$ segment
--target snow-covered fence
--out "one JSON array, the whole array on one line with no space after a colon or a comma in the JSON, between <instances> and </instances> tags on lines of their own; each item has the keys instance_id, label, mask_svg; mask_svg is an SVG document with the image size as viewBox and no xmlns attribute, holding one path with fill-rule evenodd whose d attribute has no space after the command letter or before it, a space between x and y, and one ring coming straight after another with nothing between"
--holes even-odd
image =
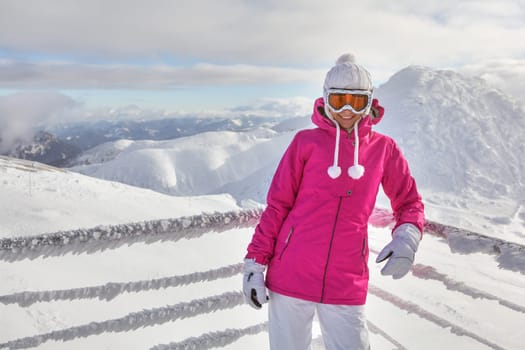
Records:
<instances>
[{"instance_id":1,"label":"snow-covered fence","mask_svg":"<svg viewBox=\"0 0 525 350\"><path fill-rule=\"evenodd\" d=\"M222 294L202 299L193 300L189 302L153 309L132 313L120 318L112 319L100 322L94 322L38 335L22 338L4 343L0 343L0 348L17 349L22 349L39 346L41 344L48 341L65 341L110 332L125 332L149 326L157 325L172 321L209 313L220 310L230 309L245 303L242 292L227 292Z\"/></svg>"},{"instance_id":2,"label":"snow-covered fence","mask_svg":"<svg viewBox=\"0 0 525 350\"><path fill-rule=\"evenodd\" d=\"M196 238L206 233L226 231L240 227L252 227L258 222L262 211L209 214L165 220L101 227L35 236L6 239L0 240L0 260L13 261L37 257L56 256L71 252L83 252L87 253L110 249L137 242L177 241L182 238ZM244 303L242 292L230 291L223 294L214 291L212 296L183 303L129 313L122 317L87 323L10 340L6 339L0 344L0 348L16 349L34 347L49 341L65 341L112 332L127 332L141 328L161 325L172 321L206 314L221 310L232 312ZM182 286L186 284L231 277L242 273L242 263L184 275L120 283L112 282L100 285L61 290L35 291L26 291L8 295L0 296L0 302L6 304L16 303L23 308L37 302L91 298L110 300L119 294ZM501 267L524 272L525 247L520 245L450 226L428 221L425 225L425 233L436 236L454 252L464 254L480 252L496 255ZM440 327L449 329L456 334L468 337L493 349L504 349L479 332L471 331L459 323L441 317L433 312L371 284L370 293L400 309L413 313ZM177 342L157 345L151 349L208 349L220 347L236 342L239 338L267 331L267 324L263 322L246 328L232 328L206 333ZM470 297L494 301L514 312L525 313L525 308L498 296L466 285L429 266L415 265L411 274L418 279L429 279L444 284L446 288ZM389 227L395 223L390 212L377 209L369 222L372 226ZM406 349L382 329L369 322L370 330L402 349ZM312 344L312 349L323 349L322 338L315 338Z\"/></svg>"},{"instance_id":3,"label":"snow-covered fence","mask_svg":"<svg viewBox=\"0 0 525 350\"><path fill-rule=\"evenodd\" d=\"M206 214L171 219L147 221L120 225L103 226L31 236L0 239L0 260L11 261L41 257L62 255L68 253L96 252L138 242L150 243L160 241L176 241L183 238L189 239L197 237L210 232L220 232L239 227L250 227L255 225L260 218L262 210L246 210L234 212ZM446 239L452 252L463 254L469 254L478 252L495 255L500 267L525 274L525 246L455 227L427 220L424 227L425 233L433 235ZM393 224L394 220L391 213L384 209L375 209L370 219L370 224L379 227L386 227Z\"/></svg>"},{"instance_id":4,"label":"snow-covered fence","mask_svg":"<svg viewBox=\"0 0 525 350\"><path fill-rule=\"evenodd\" d=\"M243 263L233 265L225 266L219 268L201 272L196 272L184 275L132 282L122 283L111 282L103 285L61 290L35 291L36 292L28 291L0 296L0 303L7 304L17 304L23 307L26 307L38 302L45 302L61 300L96 299L108 301L123 293L135 293L145 291L163 289L182 286L195 283L207 281L211 281L223 278L228 278L240 274L242 271Z\"/></svg>"},{"instance_id":5,"label":"snow-covered fence","mask_svg":"<svg viewBox=\"0 0 525 350\"><path fill-rule=\"evenodd\" d=\"M206 214L170 219L148 221L119 225L98 226L94 228L82 229L30 236L0 239L0 259L6 261L13 261L25 259L33 259L38 257L57 256L69 253L96 252L138 242L151 243L161 241L176 241L183 238L194 238L210 232L220 232L238 228L255 226L261 215L261 210L246 210L246 211Z\"/></svg>"},{"instance_id":6,"label":"snow-covered fence","mask_svg":"<svg viewBox=\"0 0 525 350\"><path fill-rule=\"evenodd\" d=\"M213 348L223 347L232 343L233 343L243 336L256 334L262 332L267 331L268 326L267 321L263 323L241 329L227 329L223 331L206 333L198 337L192 337L181 342L158 345L151 348L150 350L205 350Z\"/></svg>"},{"instance_id":7,"label":"snow-covered fence","mask_svg":"<svg viewBox=\"0 0 525 350\"><path fill-rule=\"evenodd\" d=\"M436 236L445 239L450 249L454 253L463 254L482 253L495 255L500 267L505 269L519 272L525 275L525 246L493 237L484 235L464 229L440 223L430 220L426 220L424 227L424 233ZM394 224L394 219L390 211L383 209L375 209L370 219L370 224L377 227L387 227Z\"/></svg>"}]
</instances>

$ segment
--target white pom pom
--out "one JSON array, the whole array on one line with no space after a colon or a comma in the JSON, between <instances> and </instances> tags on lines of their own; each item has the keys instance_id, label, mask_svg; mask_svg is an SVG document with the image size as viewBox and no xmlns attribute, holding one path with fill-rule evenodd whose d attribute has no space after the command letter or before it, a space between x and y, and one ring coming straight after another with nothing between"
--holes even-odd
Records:
<instances>
[{"instance_id":1,"label":"white pom pom","mask_svg":"<svg viewBox=\"0 0 525 350\"><path fill-rule=\"evenodd\" d=\"M333 179L334 179L340 176L341 172L341 168L338 166L330 166L327 170L328 175Z\"/></svg>"},{"instance_id":2,"label":"white pom pom","mask_svg":"<svg viewBox=\"0 0 525 350\"><path fill-rule=\"evenodd\" d=\"M348 175L352 178L357 180L357 179L361 178L364 174L365 170L363 166L359 164L351 166L348 170Z\"/></svg>"},{"instance_id":3,"label":"white pom pom","mask_svg":"<svg viewBox=\"0 0 525 350\"><path fill-rule=\"evenodd\" d=\"M342 55L337 59L336 64L336 65L340 65L348 63L355 63L355 57L354 55L350 53L347 53Z\"/></svg>"}]
</instances>

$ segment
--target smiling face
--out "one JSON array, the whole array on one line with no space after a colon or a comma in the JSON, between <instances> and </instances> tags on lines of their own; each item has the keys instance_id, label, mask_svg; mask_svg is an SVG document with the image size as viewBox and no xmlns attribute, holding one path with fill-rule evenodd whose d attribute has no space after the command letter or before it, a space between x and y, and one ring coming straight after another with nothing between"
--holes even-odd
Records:
<instances>
[{"instance_id":1,"label":"smiling face","mask_svg":"<svg viewBox=\"0 0 525 350\"><path fill-rule=\"evenodd\" d=\"M362 116L362 114L355 114L349 110L343 110L342 112L336 113L332 111L329 111L335 121L339 124L342 129L350 130L354 125Z\"/></svg>"}]
</instances>

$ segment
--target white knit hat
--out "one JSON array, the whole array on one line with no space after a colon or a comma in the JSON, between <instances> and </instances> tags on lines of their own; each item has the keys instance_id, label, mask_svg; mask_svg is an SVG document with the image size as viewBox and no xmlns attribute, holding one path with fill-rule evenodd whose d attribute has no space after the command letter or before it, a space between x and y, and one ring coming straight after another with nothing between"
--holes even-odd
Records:
<instances>
[{"instance_id":1,"label":"white knit hat","mask_svg":"<svg viewBox=\"0 0 525 350\"><path fill-rule=\"evenodd\" d=\"M347 53L338 58L335 66L330 69L326 75L323 87L323 96L325 100L325 110L328 117L332 120L336 127L336 136L334 156L334 163L327 170L329 176L333 179L337 178L341 173L341 169L338 164L340 133L340 126L333 118L327 107L328 89L362 90L372 91L373 87L370 74L365 68L355 62L355 57L351 54ZM358 130L359 120L353 125L355 142L354 157L354 163L347 171L350 177L357 180L363 176L365 171L364 167L358 163L359 153L359 139ZM369 110L364 113L368 114Z\"/></svg>"},{"instance_id":2,"label":"white knit hat","mask_svg":"<svg viewBox=\"0 0 525 350\"><path fill-rule=\"evenodd\" d=\"M326 75L323 87L323 96L326 96L327 90L332 88L339 89L371 90L373 89L370 73L363 67L355 62L355 56L347 52L338 58L334 67L329 70Z\"/></svg>"}]
</instances>

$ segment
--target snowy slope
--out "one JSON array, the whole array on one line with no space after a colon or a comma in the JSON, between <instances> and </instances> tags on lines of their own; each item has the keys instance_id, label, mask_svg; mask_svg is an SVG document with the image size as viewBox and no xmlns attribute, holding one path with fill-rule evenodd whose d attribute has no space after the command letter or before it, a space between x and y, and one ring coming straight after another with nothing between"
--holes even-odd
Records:
<instances>
[{"instance_id":1,"label":"snowy slope","mask_svg":"<svg viewBox=\"0 0 525 350\"><path fill-rule=\"evenodd\" d=\"M233 198L227 194L207 196L181 197L174 197L149 190L133 187L121 183L105 181L37 163L6 157L0 157L0 211L1 215L0 238L5 237L50 232L102 225L125 223L134 217L138 220L146 220L168 218L216 211L217 207L233 210L238 208Z\"/></svg>"},{"instance_id":2,"label":"snowy slope","mask_svg":"<svg viewBox=\"0 0 525 350\"><path fill-rule=\"evenodd\" d=\"M220 132L206 132L194 136L165 141L118 141L101 145L84 154L78 161L85 165L75 166L72 170L88 175L114 181L118 181L132 185L151 189L164 193L175 195L189 195L215 193L216 189L229 182L239 180L267 165L265 158L259 158L255 155L263 155L272 145L267 143L277 134L269 129L258 129L253 131L242 133L224 131Z\"/></svg>"}]
</instances>

